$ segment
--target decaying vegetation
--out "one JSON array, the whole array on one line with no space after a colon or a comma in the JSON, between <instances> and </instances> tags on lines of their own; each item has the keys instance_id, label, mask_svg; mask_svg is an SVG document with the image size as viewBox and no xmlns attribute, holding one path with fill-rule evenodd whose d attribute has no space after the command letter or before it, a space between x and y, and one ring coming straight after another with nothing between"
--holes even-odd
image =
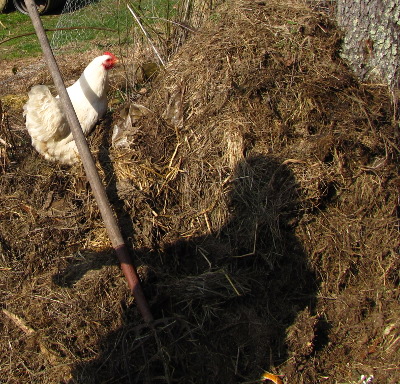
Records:
<instances>
[{"instance_id":1,"label":"decaying vegetation","mask_svg":"<svg viewBox=\"0 0 400 384\"><path fill-rule=\"evenodd\" d=\"M257 382L264 370L285 375L286 383L352 383L373 375L377 383L397 383L400 379L398 371L400 336L399 308L398 147L397 129L389 94L382 85L359 83L338 55L341 34L327 16L310 9L301 2L270 2L241 0L220 6L208 21L180 50L136 101L151 111L129 122L126 112L116 105L89 140L122 229L131 246L156 321L155 334L143 324L123 280L81 167L65 168L45 161L32 149L23 126L20 97L2 90L0 212L0 287L1 291L0 354L1 380L7 383L234 383ZM123 132L111 147L111 134L116 125ZM21 95L28 84L20 82Z\"/></svg>"}]
</instances>

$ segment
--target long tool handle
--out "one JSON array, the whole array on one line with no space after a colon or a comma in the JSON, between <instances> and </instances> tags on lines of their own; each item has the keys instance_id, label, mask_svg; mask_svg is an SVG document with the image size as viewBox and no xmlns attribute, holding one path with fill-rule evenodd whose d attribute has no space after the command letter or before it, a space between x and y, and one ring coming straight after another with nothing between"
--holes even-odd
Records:
<instances>
[{"instance_id":1,"label":"long tool handle","mask_svg":"<svg viewBox=\"0 0 400 384\"><path fill-rule=\"evenodd\" d=\"M138 308L144 319L147 323L153 320L148 303L145 297L135 268L132 262L126 245L122 237L121 233L110 205L105 190L98 173L80 124L68 94L52 51L42 23L34 0L25 0L25 4L38 38L46 61L62 103L63 110L66 116L79 152L87 177L98 205L110 239L118 257L129 287L135 299Z\"/></svg>"}]
</instances>

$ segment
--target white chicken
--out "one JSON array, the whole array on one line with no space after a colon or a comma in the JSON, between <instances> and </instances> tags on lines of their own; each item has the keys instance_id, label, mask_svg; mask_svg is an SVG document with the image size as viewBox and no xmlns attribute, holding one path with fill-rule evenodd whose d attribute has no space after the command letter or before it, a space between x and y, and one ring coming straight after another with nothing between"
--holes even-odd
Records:
<instances>
[{"instance_id":1,"label":"white chicken","mask_svg":"<svg viewBox=\"0 0 400 384\"><path fill-rule=\"evenodd\" d=\"M32 144L46 159L60 162L66 164L74 164L79 158L77 147L65 115L63 111L59 97L53 97L48 87L44 85L33 86L28 94L29 98L23 108L26 119L26 126L32 140ZM108 71L113 68L117 60L113 54L106 52L101 56L97 57L87 66L78 80L71 86L66 89L68 93L84 134L88 134L97 122L105 113L107 109Z\"/></svg>"}]
</instances>

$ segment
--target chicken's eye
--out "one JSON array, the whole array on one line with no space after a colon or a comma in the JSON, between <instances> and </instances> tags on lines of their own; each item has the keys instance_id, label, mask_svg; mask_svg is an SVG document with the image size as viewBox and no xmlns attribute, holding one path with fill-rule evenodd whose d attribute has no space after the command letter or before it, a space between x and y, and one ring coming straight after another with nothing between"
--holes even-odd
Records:
<instances>
[{"instance_id":1,"label":"chicken's eye","mask_svg":"<svg viewBox=\"0 0 400 384\"><path fill-rule=\"evenodd\" d=\"M107 57L103 62L102 64L107 70L113 68L115 63L115 58L113 57Z\"/></svg>"}]
</instances>

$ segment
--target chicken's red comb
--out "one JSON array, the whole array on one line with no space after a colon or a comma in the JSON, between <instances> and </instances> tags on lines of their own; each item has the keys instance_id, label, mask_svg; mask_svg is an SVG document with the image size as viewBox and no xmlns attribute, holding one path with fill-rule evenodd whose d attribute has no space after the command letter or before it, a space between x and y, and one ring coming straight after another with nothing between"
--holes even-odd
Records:
<instances>
[{"instance_id":1,"label":"chicken's red comb","mask_svg":"<svg viewBox=\"0 0 400 384\"><path fill-rule=\"evenodd\" d=\"M114 60L112 61L117 61L117 59L115 55L110 52L106 51L103 55L107 55L112 57L111 58Z\"/></svg>"}]
</instances>

